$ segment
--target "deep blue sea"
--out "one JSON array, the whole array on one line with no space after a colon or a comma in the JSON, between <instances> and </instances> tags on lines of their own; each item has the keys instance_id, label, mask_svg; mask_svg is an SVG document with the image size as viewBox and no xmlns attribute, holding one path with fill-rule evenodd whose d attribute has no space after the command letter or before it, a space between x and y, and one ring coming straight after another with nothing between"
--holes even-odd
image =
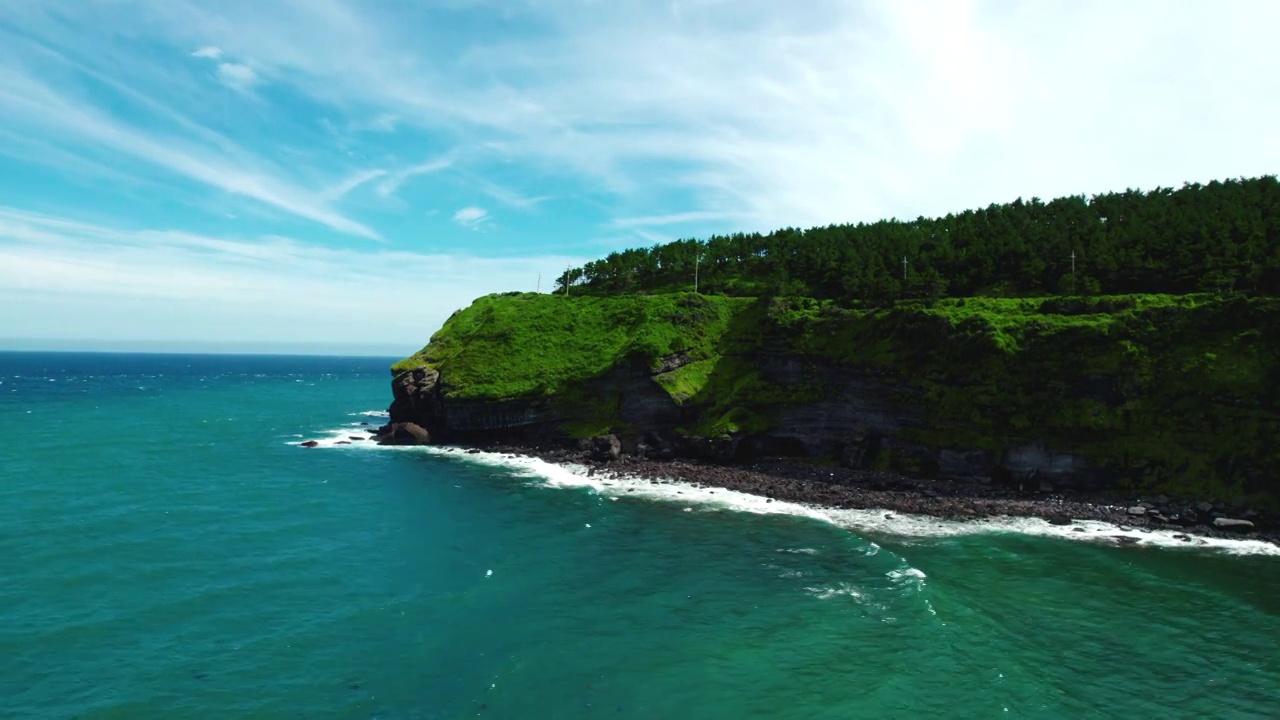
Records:
<instances>
[{"instance_id":1,"label":"deep blue sea","mask_svg":"<svg viewBox=\"0 0 1280 720\"><path fill-rule=\"evenodd\" d=\"M1038 521L959 525L873 513L833 513L704 489L602 478L517 458L429 449L377 448L360 439L389 399L389 359L352 358L0 353L0 718L694 718L1280 718L1280 558L1271 546L1245 542L1187 546L1160 535L1141 536L1139 545L1116 546L1107 528L1053 529Z\"/></svg>"}]
</instances>

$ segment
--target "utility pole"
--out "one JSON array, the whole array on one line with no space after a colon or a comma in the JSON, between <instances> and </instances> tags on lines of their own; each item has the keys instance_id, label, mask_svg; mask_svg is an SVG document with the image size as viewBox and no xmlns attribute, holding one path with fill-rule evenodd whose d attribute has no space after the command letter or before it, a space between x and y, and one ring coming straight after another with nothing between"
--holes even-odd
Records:
<instances>
[{"instance_id":1,"label":"utility pole","mask_svg":"<svg viewBox=\"0 0 1280 720\"><path fill-rule=\"evenodd\" d=\"M1072 268L1072 275L1074 275L1076 271L1076 254L1074 249L1071 254Z\"/></svg>"},{"instance_id":2,"label":"utility pole","mask_svg":"<svg viewBox=\"0 0 1280 720\"><path fill-rule=\"evenodd\" d=\"M569 287L571 282L570 269L570 264L567 264L565 274L565 284L564 293L567 297L569 294Z\"/></svg>"},{"instance_id":3,"label":"utility pole","mask_svg":"<svg viewBox=\"0 0 1280 720\"><path fill-rule=\"evenodd\" d=\"M695 284L694 291L696 295L698 292L699 269L700 257L700 252L695 251Z\"/></svg>"},{"instance_id":4,"label":"utility pole","mask_svg":"<svg viewBox=\"0 0 1280 720\"><path fill-rule=\"evenodd\" d=\"M904 282L907 278L908 261L906 256L904 255L902 259L903 269L903 278Z\"/></svg>"},{"instance_id":5,"label":"utility pole","mask_svg":"<svg viewBox=\"0 0 1280 720\"><path fill-rule=\"evenodd\" d=\"M539 273L537 279L537 287L536 292L540 294L540 289L541 273Z\"/></svg>"}]
</instances>

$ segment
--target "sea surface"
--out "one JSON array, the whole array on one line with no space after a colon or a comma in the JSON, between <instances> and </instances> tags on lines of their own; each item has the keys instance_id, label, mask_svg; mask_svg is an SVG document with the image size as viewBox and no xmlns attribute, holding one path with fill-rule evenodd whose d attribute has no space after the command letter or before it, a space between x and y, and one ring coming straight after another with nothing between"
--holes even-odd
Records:
<instances>
[{"instance_id":1,"label":"sea surface","mask_svg":"<svg viewBox=\"0 0 1280 720\"><path fill-rule=\"evenodd\" d=\"M1155 533L1120 547L1106 527L1052 528L1038 521L961 525L875 513L833 513L708 489L606 478L521 458L413 448L376 448L361 440L389 400L389 359L352 358L0 353L0 718L676 718L1280 718L1280 559L1273 546L1244 542L1189 545Z\"/></svg>"}]
</instances>

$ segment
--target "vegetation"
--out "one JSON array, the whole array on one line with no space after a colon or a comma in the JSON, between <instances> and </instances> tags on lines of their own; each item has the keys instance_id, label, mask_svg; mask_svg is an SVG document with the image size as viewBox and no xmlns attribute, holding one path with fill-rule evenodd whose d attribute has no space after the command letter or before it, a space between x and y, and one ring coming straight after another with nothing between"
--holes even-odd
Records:
<instances>
[{"instance_id":1,"label":"vegetation","mask_svg":"<svg viewBox=\"0 0 1280 720\"><path fill-rule=\"evenodd\" d=\"M980 296L1095 295L1247 291L1268 294L1280 289L1280 184L1273 175L1260 178L1185 185L1181 188L1058 198L1047 203L1035 198L930 219L892 220L808 229L785 228L766 235L741 233L626 250L568 271L557 280L562 289L567 281L580 293L609 294L692 289L696 265L699 291L737 296L794 295L874 305L901 299Z\"/></svg>"},{"instance_id":2,"label":"vegetation","mask_svg":"<svg viewBox=\"0 0 1280 720\"><path fill-rule=\"evenodd\" d=\"M1221 299L1211 296L1134 296L1107 298L1098 304L1122 309L1095 313L1084 299L968 299L874 311L845 311L810 299L778 302L772 332L787 338L791 352L906 386L929 422L904 434L928 446L1000 450L1018 442L1041 441L1059 451L1087 456L1137 486L1220 496L1279 491L1274 485L1280 465L1280 383L1280 299Z\"/></svg>"},{"instance_id":3,"label":"vegetation","mask_svg":"<svg viewBox=\"0 0 1280 720\"><path fill-rule=\"evenodd\" d=\"M644 368L686 419L679 432L705 437L762 433L776 428L783 409L822 400L847 401L850 378L870 380L925 419L902 430L901 437L927 448L1000 450L1031 441L1088 458L1134 486L1219 497L1250 493L1280 501L1280 332L1280 193L1280 183L1270 176L1164 190L1014 203L938 218L687 240L615 254L564 274L569 296L513 293L487 296L450 318L423 351L397 365L400 370L423 365L439 369L445 397L463 399L544 399L563 413L563 431L574 436L625 431L622 390L588 384L618 368ZM929 471L927 460L877 457L875 462L901 470ZM804 370L783 381L768 367L779 360ZM700 293L690 292L696 265Z\"/></svg>"},{"instance_id":4,"label":"vegetation","mask_svg":"<svg viewBox=\"0 0 1280 720\"><path fill-rule=\"evenodd\" d=\"M700 296L691 293L654 296L576 297L567 303L563 297L531 293L510 293L479 298L468 308L451 316L423 350L393 367L393 371L422 365L448 369L445 379L448 397L503 399L554 395L582 381L600 376L616 366L632 361L657 371L663 359L680 353L692 360L715 358L717 343L736 310L753 302L748 299ZM672 392L692 392L693 386L674 387Z\"/></svg>"}]
</instances>

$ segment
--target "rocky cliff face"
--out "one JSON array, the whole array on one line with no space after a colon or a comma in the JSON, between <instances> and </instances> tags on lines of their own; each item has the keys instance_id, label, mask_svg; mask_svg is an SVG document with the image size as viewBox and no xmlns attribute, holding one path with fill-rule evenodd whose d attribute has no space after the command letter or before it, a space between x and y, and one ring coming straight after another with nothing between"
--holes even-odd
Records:
<instances>
[{"instance_id":1,"label":"rocky cliff face","mask_svg":"<svg viewBox=\"0 0 1280 720\"><path fill-rule=\"evenodd\" d=\"M802 299L748 301L690 295L610 298L489 297L453 317L421 354L396 365L391 420L421 424L436 441L574 443L585 437L616 434L625 452L661 457L679 454L730 462L769 456L816 456L853 467L1039 490L1129 488L1224 499L1245 495L1275 500L1279 466L1280 306L1271 301L1184 301L1175 297L1113 315L1055 316L1030 301L956 301L950 306L872 311L847 310Z\"/></svg>"},{"instance_id":2,"label":"rocky cliff face","mask_svg":"<svg viewBox=\"0 0 1280 720\"><path fill-rule=\"evenodd\" d=\"M731 462L766 456L832 457L847 467L907 471L967 482L1021 485L1036 489L1104 487L1113 479L1083 457L1051 450L1042 443L1017 441L998 451L937 447L904 437L904 430L933 428L913 388L780 353L765 353L753 359L762 376L785 397L820 380L832 393L818 400L775 403L767 408L768 427L757 432L705 438L685 431L706 408L695 404L679 404L658 384L662 374L679 369L680 363L665 363L656 373L635 365L620 367L583 384L572 399L554 397L501 400L449 399L447 378L439 371L422 366L396 373L392 383L391 422L412 422L426 429L439 442L515 441L570 444L578 440L570 428L604 412L612 418L598 430L618 435L624 451L657 457L679 455Z\"/></svg>"}]
</instances>

